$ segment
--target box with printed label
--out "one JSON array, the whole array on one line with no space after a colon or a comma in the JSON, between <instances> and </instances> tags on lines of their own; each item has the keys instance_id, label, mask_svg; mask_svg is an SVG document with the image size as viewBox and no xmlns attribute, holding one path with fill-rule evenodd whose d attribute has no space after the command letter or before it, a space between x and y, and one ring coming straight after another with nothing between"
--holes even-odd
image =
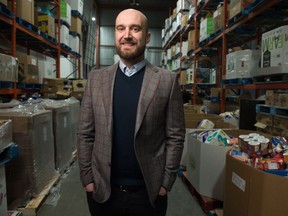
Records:
<instances>
[{"instance_id":1,"label":"box with printed label","mask_svg":"<svg viewBox=\"0 0 288 216\"><path fill-rule=\"evenodd\" d=\"M226 159L225 193L224 206L224 216L270 216L287 215L287 210L286 206L287 204L288 182L288 178L286 177L264 172L242 162L243 161L238 160L227 154Z\"/></svg>"},{"instance_id":2,"label":"box with printed label","mask_svg":"<svg viewBox=\"0 0 288 216\"><path fill-rule=\"evenodd\" d=\"M55 21L54 17L53 17L49 15L45 15L40 14L37 18L38 23L37 24L40 31L46 33L53 38L55 38Z\"/></svg>"},{"instance_id":3,"label":"box with printed label","mask_svg":"<svg viewBox=\"0 0 288 216\"><path fill-rule=\"evenodd\" d=\"M19 61L18 70L18 80L20 83L35 84L39 84L38 64L38 59L35 57L30 55L18 54L17 53L17 57Z\"/></svg>"},{"instance_id":4,"label":"box with printed label","mask_svg":"<svg viewBox=\"0 0 288 216\"><path fill-rule=\"evenodd\" d=\"M268 73L287 73L288 71L288 43L287 39L288 35L288 25L285 25L262 34L261 53L261 68L271 68L271 71L267 72L266 73L266 74L258 74L261 75L266 75Z\"/></svg>"},{"instance_id":5,"label":"box with printed label","mask_svg":"<svg viewBox=\"0 0 288 216\"><path fill-rule=\"evenodd\" d=\"M260 69L259 65L260 57L261 59L259 50L252 50L246 49L248 50L241 50L237 51L227 54L226 67L226 79L245 78L250 78L258 74L259 69Z\"/></svg>"}]
</instances>

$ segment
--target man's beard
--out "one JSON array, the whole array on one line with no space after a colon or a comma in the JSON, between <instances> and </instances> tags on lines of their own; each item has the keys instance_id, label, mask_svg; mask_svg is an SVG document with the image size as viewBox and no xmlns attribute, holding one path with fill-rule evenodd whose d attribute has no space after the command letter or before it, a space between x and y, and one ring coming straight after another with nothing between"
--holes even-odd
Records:
<instances>
[{"instance_id":1,"label":"man's beard","mask_svg":"<svg viewBox=\"0 0 288 216\"><path fill-rule=\"evenodd\" d=\"M138 58L144 54L145 53L146 45L144 45L146 44L142 45L135 50L135 52L126 51L122 51L121 49L121 45L115 46L116 47L116 51L117 53L120 57L121 58L127 60L133 60Z\"/></svg>"}]
</instances>

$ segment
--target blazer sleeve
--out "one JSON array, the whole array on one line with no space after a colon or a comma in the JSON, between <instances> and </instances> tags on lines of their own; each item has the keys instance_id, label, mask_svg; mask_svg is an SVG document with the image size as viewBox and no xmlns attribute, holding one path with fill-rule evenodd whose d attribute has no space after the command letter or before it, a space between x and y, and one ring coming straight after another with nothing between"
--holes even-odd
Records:
<instances>
[{"instance_id":1,"label":"blazer sleeve","mask_svg":"<svg viewBox=\"0 0 288 216\"><path fill-rule=\"evenodd\" d=\"M167 151L165 171L162 186L171 191L172 186L175 182L182 154L184 144L185 136L185 126L183 106L183 101L178 80L178 75L169 73L173 76L173 83L168 104L166 122L166 151Z\"/></svg>"}]
</instances>

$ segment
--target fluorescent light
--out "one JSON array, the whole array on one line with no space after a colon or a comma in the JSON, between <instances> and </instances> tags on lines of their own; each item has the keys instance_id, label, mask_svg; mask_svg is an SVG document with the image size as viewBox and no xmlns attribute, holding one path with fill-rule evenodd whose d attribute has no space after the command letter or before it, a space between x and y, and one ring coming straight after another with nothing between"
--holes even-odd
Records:
<instances>
[{"instance_id":1,"label":"fluorescent light","mask_svg":"<svg viewBox=\"0 0 288 216\"><path fill-rule=\"evenodd\" d=\"M95 21L97 19L94 17L92 17L92 21Z\"/></svg>"}]
</instances>

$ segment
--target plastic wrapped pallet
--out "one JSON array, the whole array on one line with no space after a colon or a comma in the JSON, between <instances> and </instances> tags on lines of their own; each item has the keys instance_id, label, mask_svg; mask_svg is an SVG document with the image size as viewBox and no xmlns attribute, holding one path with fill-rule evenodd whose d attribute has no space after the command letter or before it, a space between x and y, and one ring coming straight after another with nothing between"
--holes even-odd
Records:
<instances>
[{"instance_id":1,"label":"plastic wrapped pallet","mask_svg":"<svg viewBox=\"0 0 288 216\"><path fill-rule=\"evenodd\" d=\"M17 143L19 150L19 156L9 163L6 166L7 194L8 204L17 200L23 200L30 197L39 195L50 182L59 175L55 170L54 165L54 150L52 124L52 113L51 111L31 109L24 106L21 106L10 109L4 109L0 110L0 119L12 119L12 125L13 142Z\"/></svg>"},{"instance_id":2,"label":"plastic wrapped pallet","mask_svg":"<svg viewBox=\"0 0 288 216\"><path fill-rule=\"evenodd\" d=\"M46 109L52 111L53 119L53 127L55 155L55 166L56 170L60 171L60 173L64 171L69 166L72 161L72 149L71 145L72 141L71 115L71 114L69 105L62 100L53 100L47 99L40 103Z\"/></svg>"},{"instance_id":3,"label":"plastic wrapped pallet","mask_svg":"<svg viewBox=\"0 0 288 216\"><path fill-rule=\"evenodd\" d=\"M11 142L12 144L12 121L8 119L9 120L0 120L0 154Z\"/></svg>"}]
</instances>

